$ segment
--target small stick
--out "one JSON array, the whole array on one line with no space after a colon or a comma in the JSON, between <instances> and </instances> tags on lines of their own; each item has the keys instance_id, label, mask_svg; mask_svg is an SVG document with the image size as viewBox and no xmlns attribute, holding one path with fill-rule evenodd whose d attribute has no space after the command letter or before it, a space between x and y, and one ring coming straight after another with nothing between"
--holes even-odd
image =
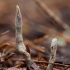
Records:
<instances>
[{"instance_id":1,"label":"small stick","mask_svg":"<svg viewBox=\"0 0 70 70\"><path fill-rule=\"evenodd\" d=\"M39 6L43 9L44 12L45 10L45 14L46 13L51 17L52 21L56 22L54 23L53 24L59 27L62 27L64 31L65 30L70 30L70 27L57 16L56 17L55 13L52 12L42 1L43 0L35 0Z\"/></svg>"},{"instance_id":2,"label":"small stick","mask_svg":"<svg viewBox=\"0 0 70 70\"><path fill-rule=\"evenodd\" d=\"M15 53L11 53L10 55L5 57L5 60L7 60L15 55Z\"/></svg>"},{"instance_id":3,"label":"small stick","mask_svg":"<svg viewBox=\"0 0 70 70\"><path fill-rule=\"evenodd\" d=\"M0 34L0 36L4 35L10 32L9 31L9 30L6 31Z\"/></svg>"},{"instance_id":4,"label":"small stick","mask_svg":"<svg viewBox=\"0 0 70 70\"><path fill-rule=\"evenodd\" d=\"M36 46L33 42L27 40L23 43L30 45L28 46L30 47L43 53L45 53L45 51L40 47Z\"/></svg>"},{"instance_id":5,"label":"small stick","mask_svg":"<svg viewBox=\"0 0 70 70\"><path fill-rule=\"evenodd\" d=\"M51 52L49 62L47 69L48 70L52 70L53 69L53 65L55 61L56 57L57 45L57 38L53 38L52 40L51 47Z\"/></svg>"},{"instance_id":6,"label":"small stick","mask_svg":"<svg viewBox=\"0 0 70 70\"><path fill-rule=\"evenodd\" d=\"M46 68L49 63L48 61L45 61L33 60L36 64L45 64ZM54 63L55 66L66 67L70 66L66 64ZM25 60L24 59L12 58L13 61L20 61L25 63Z\"/></svg>"},{"instance_id":7,"label":"small stick","mask_svg":"<svg viewBox=\"0 0 70 70\"><path fill-rule=\"evenodd\" d=\"M40 43L49 37L49 35L44 35L44 36L33 40L33 43L36 44Z\"/></svg>"},{"instance_id":8,"label":"small stick","mask_svg":"<svg viewBox=\"0 0 70 70\"><path fill-rule=\"evenodd\" d=\"M15 22L16 32L16 42L17 48L20 53L24 55L26 62L27 65L30 70L40 70L40 69L31 59L31 58L30 54L26 51L26 47L23 42L22 31L22 18L19 6L17 4L16 9L16 18Z\"/></svg>"}]
</instances>

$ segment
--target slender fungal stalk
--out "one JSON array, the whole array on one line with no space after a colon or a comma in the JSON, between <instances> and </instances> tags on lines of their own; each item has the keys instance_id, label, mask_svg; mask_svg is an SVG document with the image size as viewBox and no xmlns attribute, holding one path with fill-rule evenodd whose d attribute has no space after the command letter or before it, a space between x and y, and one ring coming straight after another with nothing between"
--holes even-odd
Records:
<instances>
[{"instance_id":1,"label":"slender fungal stalk","mask_svg":"<svg viewBox=\"0 0 70 70\"><path fill-rule=\"evenodd\" d=\"M57 38L53 38L52 40L51 47L51 52L49 62L47 69L48 70L52 70L53 68L53 67L56 57L57 45Z\"/></svg>"},{"instance_id":2,"label":"slender fungal stalk","mask_svg":"<svg viewBox=\"0 0 70 70\"><path fill-rule=\"evenodd\" d=\"M22 18L20 10L18 4L16 7L16 17L15 21L16 33L16 42L17 48L18 48L20 52L22 52L26 50L26 48L23 42L22 29Z\"/></svg>"},{"instance_id":3,"label":"slender fungal stalk","mask_svg":"<svg viewBox=\"0 0 70 70\"><path fill-rule=\"evenodd\" d=\"M31 59L31 58L30 54L26 51L26 47L23 42L22 29L22 18L19 6L17 4L16 9L16 17L15 22L16 34L16 42L17 48L20 53L24 55L26 62L27 65L30 70L40 70L40 69Z\"/></svg>"}]
</instances>

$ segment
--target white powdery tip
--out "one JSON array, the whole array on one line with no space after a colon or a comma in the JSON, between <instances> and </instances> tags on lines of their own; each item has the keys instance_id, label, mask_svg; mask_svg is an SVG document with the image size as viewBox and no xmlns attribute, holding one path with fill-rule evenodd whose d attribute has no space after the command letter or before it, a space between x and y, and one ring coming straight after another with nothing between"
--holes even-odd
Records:
<instances>
[{"instance_id":1,"label":"white powdery tip","mask_svg":"<svg viewBox=\"0 0 70 70\"><path fill-rule=\"evenodd\" d=\"M52 41L53 42L57 42L57 38L53 38Z\"/></svg>"},{"instance_id":2,"label":"white powdery tip","mask_svg":"<svg viewBox=\"0 0 70 70\"><path fill-rule=\"evenodd\" d=\"M17 8L19 9L19 6L17 4L16 7Z\"/></svg>"},{"instance_id":3,"label":"white powdery tip","mask_svg":"<svg viewBox=\"0 0 70 70\"><path fill-rule=\"evenodd\" d=\"M20 9L18 5L16 5L16 11L20 13Z\"/></svg>"},{"instance_id":4,"label":"white powdery tip","mask_svg":"<svg viewBox=\"0 0 70 70\"><path fill-rule=\"evenodd\" d=\"M57 38L53 38L52 41L51 46L53 46L57 45Z\"/></svg>"}]
</instances>

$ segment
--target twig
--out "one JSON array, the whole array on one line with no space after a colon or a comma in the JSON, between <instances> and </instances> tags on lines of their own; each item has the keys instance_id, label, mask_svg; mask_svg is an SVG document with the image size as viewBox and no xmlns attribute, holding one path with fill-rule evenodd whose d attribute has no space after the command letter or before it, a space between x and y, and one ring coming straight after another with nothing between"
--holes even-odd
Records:
<instances>
[{"instance_id":1,"label":"twig","mask_svg":"<svg viewBox=\"0 0 70 70\"><path fill-rule=\"evenodd\" d=\"M48 70L52 70L54 62L55 62L56 56L57 44L57 38L53 38L55 39L52 39L51 47L51 51L49 63L47 69Z\"/></svg>"},{"instance_id":2,"label":"twig","mask_svg":"<svg viewBox=\"0 0 70 70\"><path fill-rule=\"evenodd\" d=\"M40 64L44 64L47 68L47 65L50 63L47 61L45 61L33 60L37 65ZM66 64L54 63L55 66L66 67L70 66ZM12 58L13 61L20 61L25 63L25 60L24 59Z\"/></svg>"},{"instance_id":3,"label":"twig","mask_svg":"<svg viewBox=\"0 0 70 70\"><path fill-rule=\"evenodd\" d=\"M5 60L7 60L13 56L15 55L15 53L11 53L10 55L5 57Z\"/></svg>"},{"instance_id":4,"label":"twig","mask_svg":"<svg viewBox=\"0 0 70 70\"><path fill-rule=\"evenodd\" d=\"M10 32L9 31L9 30L6 31L0 34L0 36L4 35Z\"/></svg>"},{"instance_id":5,"label":"twig","mask_svg":"<svg viewBox=\"0 0 70 70\"><path fill-rule=\"evenodd\" d=\"M40 70L40 68L31 60L31 56L30 55L26 50L26 48L23 42L22 31L22 18L20 10L18 4L16 7L16 18L15 22L16 32L16 43L18 51L22 54L23 54L26 60L26 63L29 69L32 70Z\"/></svg>"},{"instance_id":6,"label":"twig","mask_svg":"<svg viewBox=\"0 0 70 70\"><path fill-rule=\"evenodd\" d=\"M9 43L5 43L1 45L0 44L0 49L3 48L7 47L5 46L10 46L10 44Z\"/></svg>"},{"instance_id":7,"label":"twig","mask_svg":"<svg viewBox=\"0 0 70 70\"><path fill-rule=\"evenodd\" d=\"M57 16L56 17L55 13L52 12L41 0L35 0L39 6L43 9L44 12L45 10L45 14L46 13L51 17L52 21L56 22L52 24L56 25L58 28L58 25L60 29L60 27L63 28L65 30L70 30L70 27L65 23Z\"/></svg>"},{"instance_id":8,"label":"twig","mask_svg":"<svg viewBox=\"0 0 70 70\"><path fill-rule=\"evenodd\" d=\"M18 64L13 67L19 68L22 67L26 67L26 64L22 63Z\"/></svg>"},{"instance_id":9,"label":"twig","mask_svg":"<svg viewBox=\"0 0 70 70\"><path fill-rule=\"evenodd\" d=\"M44 35L44 36L33 40L33 43L36 44L40 43L49 37L49 35Z\"/></svg>"},{"instance_id":10,"label":"twig","mask_svg":"<svg viewBox=\"0 0 70 70\"><path fill-rule=\"evenodd\" d=\"M40 47L39 47L32 42L28 40L27 39L24 43L29 45L29 47L30 47L43 53L45 53L45 51Z\"/></svg>"}]
</instances>

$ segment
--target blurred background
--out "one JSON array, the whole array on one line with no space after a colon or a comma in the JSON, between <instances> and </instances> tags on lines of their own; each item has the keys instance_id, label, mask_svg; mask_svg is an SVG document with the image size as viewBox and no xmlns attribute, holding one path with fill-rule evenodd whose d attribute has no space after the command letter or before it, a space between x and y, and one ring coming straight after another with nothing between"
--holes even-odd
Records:
<instances>
[{"instance_id":1,"label":"blurred background","mask_svg":"<svg viewBox=\"0 0 70 70\"><path fill-rule=\"evenodd\" d=\"M32 54L34 55L38 55L38 53L42 55L42 56L48 60L49 59L50 51L50 47L52 38L56 37L57 39L58 37L58 45L57 56L56 60L58 63L58 61L62 63L70 63L70 0L0 0L0 44L2 45L4 43L9 43L15 47L16 42L15 41L15 19L16 9L16 5L19 5L21 11L23 23L23 31L24 43L29 46L30 49ZM32 57L34 57L33 55Z\"/></svg>"}]
</instances>

